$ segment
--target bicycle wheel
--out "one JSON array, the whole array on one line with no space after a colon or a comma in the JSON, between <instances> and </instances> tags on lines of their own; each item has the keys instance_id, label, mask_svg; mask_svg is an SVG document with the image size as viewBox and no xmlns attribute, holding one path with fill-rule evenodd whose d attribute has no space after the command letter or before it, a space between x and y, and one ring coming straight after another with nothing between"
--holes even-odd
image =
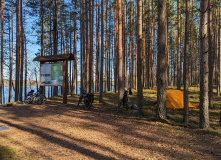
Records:
<instances>
[{"instance_id":1,"label":"bicycle wheel","mask_svg":"<svg viewBox=\"0 0 221 160\"><path fill-rule=\"evenodd\" d=\"M46 102L47 100L45 96L42 96L41 98L42 104Z\"/></svg>"},{"instance_id":2,"label":"bicycle wheel","mask_svg":"<svg viewBox=\"0 0 221 160\"><path fill-rule=\"evenodd\" d=\"M34 96L33 103L37 105L41 105L42 104L41 97L40 96L36 96L35 98Z\"/></svg>"},{"instance_id":3,"label":"bicycle wheel","mask_svg":"<svg viewBox=\"0 0 221 160\"><path fill-rule=\"evenodd\" d=\"M30 102L30 100L26 99L23 101L23 104L29 104Z\"/></svg>"},{"instance_id":4,"label":"bicycle wheel","mask_svg":"<svg viewBox=\"0 0 221 160\"><path fill-rule=\"evenodd\" d=\"M38 99L39 98L35 97L33 99L33 104L38 105L39 104Z\"/></svg>"}]
</instances>

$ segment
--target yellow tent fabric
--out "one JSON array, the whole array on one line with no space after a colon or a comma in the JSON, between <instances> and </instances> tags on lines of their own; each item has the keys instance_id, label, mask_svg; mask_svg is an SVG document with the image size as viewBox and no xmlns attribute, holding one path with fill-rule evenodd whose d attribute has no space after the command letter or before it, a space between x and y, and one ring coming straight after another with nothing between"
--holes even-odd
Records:
<instances>
[{"instance_id":1,"label":"yellow tent fabric","mask_svg":"<svg viewBox=\"0 0 221 160\"><path fill-rule=\"evenodd\" d=\"M166 106L167 108L178 109L183 109L184 105L183 98L183 91L177 90L167 90L166 93ZM189 102L189 108L196 108L198 107L194 104Z\"/></svg>"},{"instance_id":2,"label":"yellow tent fabric","mask_svg":"<svg viewBox=\"0 0 221 160\"><path fill-rule=\"evenodd\" d=\"M166 106L167 108L176 109L182 109L184 108L183 95L183 91L177 90L167 90L166 93ZM196 108L198 107L194 104L189 102L189 108ZM155 107L157 106L156 104Z\"/></svg>"}]
</instances>

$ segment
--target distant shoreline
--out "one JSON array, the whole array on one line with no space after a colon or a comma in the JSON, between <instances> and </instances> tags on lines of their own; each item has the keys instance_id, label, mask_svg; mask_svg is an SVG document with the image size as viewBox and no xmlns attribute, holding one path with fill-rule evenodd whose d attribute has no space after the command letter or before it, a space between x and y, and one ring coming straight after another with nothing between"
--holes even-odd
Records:
<instances>
[{"instance_id":1,"label":"distant shoreline","mask_svg":"<svg viewBox=\"0 0 221 160\"><path fill-rule=\"evenodd\" d=\"M31 83L31 87L37 87L36 83L37 82L33 80L29 81L28 79L27 83L27 87L30 87L30 83ZM9 80L5 79L4 80L4 87L9 87ZM15 80L13 80L13 84L15 87ZM23 88L25 85L25 81L23 81ZM38 84L40 87L40 83L38 80Z\"/></svg>"},{"instance_id":2,"label":"distant shoreline","mask_svg":"<svg viewBox=\"0 0 221 160\"><path fill-rule=\"evenodd\" d=\"M31 87L37 87L36 83L37 82L33 80L29 81L28 79L27 83L27 87L30 87L30 83L31 83ZM9 80L5 79L4 80L4 87L9 87ZM13 80L13 84L15 87L15 80ZM26 81L23 81L23 88L25 85L24 86L25 82ZM40 86L40 81L38 81L38 86ZM78 86L80 86L80 81L78 81ZM46 87L48 87L47 85Z\"/></svg>"}]
</instances>

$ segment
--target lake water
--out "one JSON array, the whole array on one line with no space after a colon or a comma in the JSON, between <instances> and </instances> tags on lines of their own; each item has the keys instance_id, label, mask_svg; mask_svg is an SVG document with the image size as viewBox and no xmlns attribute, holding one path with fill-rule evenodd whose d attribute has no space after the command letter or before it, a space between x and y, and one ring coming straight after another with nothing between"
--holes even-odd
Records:
<instances>
[{"instance_id":1,"label":"lake water","mask_svg":"<svg viewBox=\"0 0 221 160\"><path fill-rule=\"evenodd\" d=\"M5 104L9 102L9 87L4 87L2 100L2 104ZM45 94L46 98L51 97L51 87L45 87ZM32 90L36 91L35 92L37 91L37 87L27 87L27 93ZM13 89L12 90L12 101L15 101L15 93ZM77 93L79 96L80 92L80 86L78 86L77 89ZM23 101L25 97L25 89L23 86ZM61 95L61 87L58 87L59 95ZM112 86L111 89L112 92L114 90L114 86ZM104 90L105 92L105 88L104 86ZM52 92L53 94L53 91Z\"/></svg>"}]
</instances>

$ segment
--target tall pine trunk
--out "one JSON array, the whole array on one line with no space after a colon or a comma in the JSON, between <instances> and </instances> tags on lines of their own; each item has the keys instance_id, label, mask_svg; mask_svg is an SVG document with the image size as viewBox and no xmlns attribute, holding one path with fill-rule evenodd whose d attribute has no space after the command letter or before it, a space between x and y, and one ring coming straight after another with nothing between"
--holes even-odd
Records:
<instances>
[{"instance_id":1,"label":"tall pine trunk","mask_svg":"<svg viewBox=\"0 0 221 160\"><path fill-rule=\"evenodd\" d=\"M154 5L153 0L152 1L152 15L151 20L152 18L151 25L151 45L150 49L151 47L150 51L151 49L150 54L150 85L151 89L153 89L154 83L154 70L153 66L154 58L154 11L153 13L154 9Z\"/></svg>"},{"instance_id":2,"label":"tall pine trunk","mask_svg":"<svg viewBox=\"0 0 221 160\"><path fill-rule=\"evenodd\" d=\"M99 51L100 47L99 43L100 45L99 36L99 30L100 32L99 28L100 20L99 21L100 11L100 0L99 1L97 5L97 10L96 14L97 18L96 17L97 21L96 19L97 22L96 25L97 23L96 28L96 82L95 86L96 86L95 88L97 93L99 90Z\"/></svg>"},{"instance_id":3,"label":"tall pine trunk","mask_svg":"<svg viewBox=\"0 0 221 160\"><path fill-rule=\"evenodd\" d=\"M122 35L123 37L123 33L122 22L123 24L122 18L123 20L122 15L122 0L118 0L118 27L119 39L118 43L119 45L118 62L119 63L118 66L118 107L122 106L121 105L121 101L122 103L124 89L123 86L124 88L123 81L123 66L124 68L123 63L123 41L122 43L123 38Z\"/></svg>"},{"instance_id":4,"label":"tall pine trunk","mask_svg":"<svg viewBox=\"0 0 221 160\"><path fill-rule=\"evenodd\" d=\"M218 97L220 95L221 89L221 41L220 39L219 49L220 47L218 55L218 86L217 91L218 89L217 93L218 91ZM218 6L219 10L219 37L221 37L221 15L220 17L221 12L220 9L221 11L220 6L221 8L220 1L220 0L219 1L219 8Z\"/></svg>"},{"instance_id":5,"label":"tall pine trunk","mask_svg":"<svg viewBox=\"0 0 221 160\"><path fill-rule=\"evenodd\" d=\"M41 11L40 15L41 21L41 56L42 56L46 55L44 53L44 29L43 25L44 27L43 14L44 14L43 9L43 0L41 0Z\"/></svg>"},{"instance_id":6,"label":"tall pine trunk","mask_svg":"<svg viewBox=\"0 0 221 160\"><path fill-rule=\"evenodd\" d=\"M180 90L181 88L181 70L180 65L181 67L180 55L180 51L181 35L181 27L180 25L181 15L180 0L177 0L177 6L178 22L178 38L177 42L178 40L177 47L177 89Z\"/></svg>"},{"instance_id":7,"label":"tall pine trunk","mask_svg":"<svg viewBox=\"0 0 221 160\"><path fill-rule=\"evenodd\" d=\"M12 35L11 40L12 41L11 44L11 49L10 53L11 51L10 58L10 73L9 88L9 102L12 102L12 83L13 85L12 77L13 63L13 1L11 0L11 29L12 27L11 31Z\"/></svg>"},{"instance_id":8,"label":"tall pine trunk","mask_svg":"<svg viewBox=\"0 0 221 160\"><path fill-rule=\"evenodd\" d=\"M100 90L100 93L99 102L103 102L103 63L104 47L104 21L105 17L104 12L104 4L105 0L101 0L101 63L100 68L101 66L100 71L100 88L99 86Z\"/></svg>"},{"instance_id":9,"label":"tall pine trunk","mask_svg":"<svg viewBox=\"0 0 221 160\"><path fill-rule=\"evenodd\" d=\"M116 94L118 83L118 64L119 66L118 61L118 51L119 53L118 46L118 33L117 35L118 29L118 25L117 27L118 19L118 14L117 16L118 10L118 4L116 0L115 5L115 24L114 22L115 27L114 38L115 39L114 42L115 50L114 48L115 52L115 63L114 78L114 89Z\"/></svg>"},{"instance_id":10,"label":"tall pine trunk","mask_svg":"<svg viewBox=\"0 0 221 160\"><path fill-rule=\"evenodd\" d=\"M4 43L3 39L4 33L4 29L3 31L4 27L3 29L4 25L3 26L4 22L4 0L1 0L1 75L0 90L0 104L2 104L2 98L3 94L2 93L4 85L3 82L4 84L3 75L3 64L4 64L3 60L4 56L3 49Z\"/></svg>"},{"instance_id":11,"label":"tall pine trunk","mask_svg":"<svg viewBox=\"0 0 221 160\"><path fill-rule=\"evenodd\" d=\"M208 50L209 58L208 62L209 68L209 89L208 93L209 99L209 108L213 107L213 64L214 66L213 61L214 56L213 39L213 26L212 19L211 0L208 0L208 25L209 23L208 28L208 46L209 46Z\"/></svg>"},{"instance_id":12,"label":"tall pine trunk","mask_svg":"<svg viewBox=\"0 0 221 160\"><path fill-rule=\"evenodd\" d=\"M188 55L189 51L188 53L189 41L189 0L186 0L186 12L185 16L186 14L185 25L185 34L184 51L184 56L183 71L184 69L183 74L184 90L184 115L183 120L186 125L189 121L189 113L188 96L188 92L189 80L188 73L189 69L188 64Z\"/></svg>"},{"instance_id":13,"label":"tall pine trunk","mask_svg":"<svg viewBox=\"0 0 221 160\"><path fill-rule=\"evenodd\" d=\"M24 41L25 45L24 43L25 47L25 98L27 95L27 72L28 74L27 69L27 48L26 37L25 39L25 43Z\"/></svg>"},{"instance_id":14,"label":"tall pine trunk","mask_svg":"<svg viewBox=\"0 0 221 160\"><path fill-rule=\"evenodd\" d=\"M91 14L90 15L90 47L89 62L89 89L92 93L94 92L93 77L93 37L94 31L93 33L93 28L94 22L93 24L94 18L93 19L94 15L94 1L90 1L89 4L90 2L90 10Z\"/></svg>"},{"instance_id":15,"label":"tall pine trunk","mask_svg":"<svg viewBox=\"0 0 221 160\"><path fill-rule=\"evenodd\" d=\"M108 49L109 51L108 44L108 1L106 1L106 39L105 44L106 48L105 53L105 93L108 89Z\"/></svg>"},{"instance_id":16,"label":"tall pine trunk","mask_svg":"<svg viewBox=\"0 0 221 160\"><path fill-rule=\"evenodd\" d=\"M18 101L19 95L19 81L20 65L20 46L21 48L20 39L20 20L19 5L19 0L17 0L16 3L16 72L15 87L15 101ZM0 97L1 99L1 94Z\"/></svg>"},{"instance_id":17,"label":"tall pine trunk","mask_svg":"<svg viewBox=\"0 0 221 160\"><path fill-rule=\"evenodd\" d=\"M164 0L158 0L158 29L157 36L158 46L157 65L157 107L156 116L158 119L162 119L166 118L166 100L167 74L167 70L165 70L166 62L166 55L165 48L166 50L165 35L166 30L165 23L165 11L166 1Z\"/></svg>"},{"instance_id":18,"label":"tall pine trunk","mask_svg":"<svg viewBox=\"0 0 221 160\"><path fill-rule=\"evenodd\" d=\"M20 51L20 91L19 100L22 101L23 95L23 72L24 56L24 35L23 20L23 4L22 0L20 0L20 25L21 23L20 30L21 31L20 38L20 45L21 43Z\"/></svg>"},{"instance_id":19,"label":"tall pine trunk","mask_svg":"<svg viewBox=\"0 0 221 160\"><path fill-rule=\"evenodd\" d=\"M209 117L208 98L208 47L209 49L208 42L208 5L207 0L201 0L200 3L200 46L200 55L201 53L200 60L200 125L199 123L200 128L209 128Z\"/></svg>"},{"instance_id":20,"label":"tall pine trunk","mask_svg":"<svg viewBox=\"0 0 221 160\"><path fill-rule=\"evenodd\" d=\"M137 96L138 111L139 115L142 115L143 113L143 93L142 76L142 67L143 69L142 62L142 53L143 55L142 48L143 48L142 45L143 40L142 37L142 8L143 8L142 4L142 0L138 0L137 9L138 26L137 31L138 42L137 45L137 86L138 84L137 89L138 89Z\"/></svg>"},{"instance_id":21,"label":"tall pine trunk","mask_svg":"<svg viewBox=\"0 0 221 160\"><path fill-rule=\"evenodd\" d=\"M131 69L130 78L131 76L130 80L131 78L130 84L130 88L134 88L134 13L133 4L133 0L130 0L130 4L131 10L130 15L131 13L130 17L131 15L130 19L131 31L130 41L131 45Z\"/></svg>"},{"instance_id":22,"label":"tall pine trunk","mask_svg":"<svg viewBox=\"0 0 221 160\"><path fill-rule=\"evenodd\" d=\"M165 14L165 21L166 33L165 37L166 35L166 41L165 39L166 45L166 53L167 59L166 63L167 75L167 86L171 85L168 83L170 82L169 77L169 51L168 36L168 29L169 31L168 24L168 5L166 1Z\"/></svg>"},{"instance_id":23,"label":"tall pine trunk","mask_svg":"<svg viewBox=\"0 0 221 160\"><path fill-rule=\"evenodd\" d=\"M75 86L73 90L73 93L75 88L76 92L75 92L77 95L77 84L78 86L77 81L77 24L76 20L77 8L77 0L75 0L75 5L74 14L75 12L74 17L74 50L73 48L74 52L74 58L75 56L74 65L74 80L75 78L74 83L75 81L74 86Z\"/></svg>"},{"instance_id":24,"label":"tall pine trunk","mask_svg":"<svg viewBox=\"0 0 221 160\"><path fill-rule=\"evenodd\" d=\"M54 55L58 55L58 0L55 0L55 11L54 26ZM58 94L58 88L56 85L54 88L54 96L57 96Z\"/></svg>"}]
</instances>

